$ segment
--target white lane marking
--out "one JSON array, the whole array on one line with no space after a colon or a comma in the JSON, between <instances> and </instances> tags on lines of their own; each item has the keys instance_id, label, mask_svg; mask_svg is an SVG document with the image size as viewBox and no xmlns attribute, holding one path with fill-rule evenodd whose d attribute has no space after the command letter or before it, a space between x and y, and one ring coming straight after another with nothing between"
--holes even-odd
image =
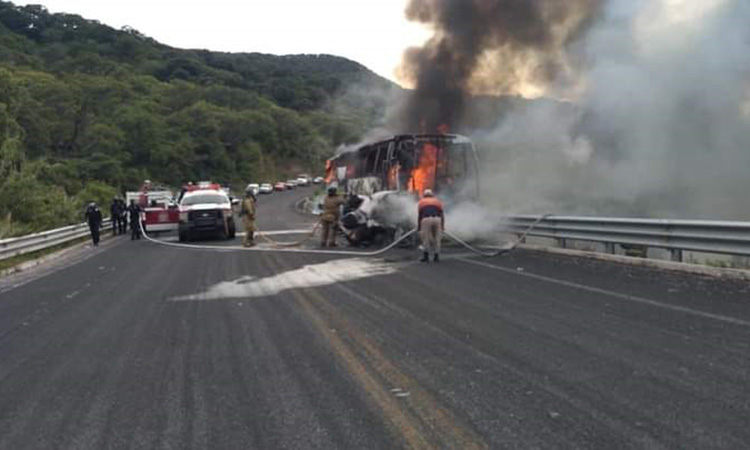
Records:
<instances>
[{"instance_id":1,"label":"white lane marking","mask_svg":"<svg viewBox=\"0 0 750 450\"><path fill-rule=\"evenodd\" d=\"M247 276L235 280L220 282L210 287L206 291L196 294L176 297L169 299L174 301L199 300L207 300L260 297L271 296L290 289L315 287L328 285L370 277L393 274L398 270L398 266L379 260L364 258L350 258L334 260L318 264L307 265L297 269L262 278Z\"/></svg>"},{"instance_id":2,"label":"white lane marking","mask_svg":"<svg viewBox=\"0 0 750 450\"><path fill-rule=\"evenodd\" d=\"M490 264L464 258L460 258L457 260L467 263L519 276L530 278L590 292L609 296L615 298L643 304L668 310L675 311L700 317L740 326L746 327L750 327L750 321L744 320L722 315L705 312L686 307L671 304L645 298L616 292L601 288L594 287L541 275L532 274L527 272L520 272L515 269L510 269Z\"/></svg>"}]
</instances>

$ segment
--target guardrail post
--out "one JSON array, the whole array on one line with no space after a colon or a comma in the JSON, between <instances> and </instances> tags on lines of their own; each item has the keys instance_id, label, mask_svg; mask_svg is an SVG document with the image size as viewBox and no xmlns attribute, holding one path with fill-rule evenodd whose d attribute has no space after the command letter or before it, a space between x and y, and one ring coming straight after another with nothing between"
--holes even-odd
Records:
<instances>
[{"instance_id":1,"label":"guardrail post","mask_svg":"<svg viewBox=\"0 0 750 450\"><path fill-rule=\"evenodd\" d=\"M609 254L614 254L616 253L615 248L615 243L610 242L606 242L605 245L605 252Z\"/></svg>"},{"instance_id":2,"label":"guardrail post","mask_svg":"<svg viewBox=\"0 0 750 450\"><path fill-rule=\"evenodd\" d=\"M671 256L671 260L675 262L683 262L683 251L680 249L672 249L670 250Z\"/></svg>"},{"instance_id":3,"label":"guardrail post","mask_svg":"<svg viewBox=\"0 0 750 450\"><path fill-rule=\"evenodd\" d=\"M567 248L567 240L564 238L558 238L556 239L557 241L558 247L565 249Z\"/></svg>"}]
</instances>

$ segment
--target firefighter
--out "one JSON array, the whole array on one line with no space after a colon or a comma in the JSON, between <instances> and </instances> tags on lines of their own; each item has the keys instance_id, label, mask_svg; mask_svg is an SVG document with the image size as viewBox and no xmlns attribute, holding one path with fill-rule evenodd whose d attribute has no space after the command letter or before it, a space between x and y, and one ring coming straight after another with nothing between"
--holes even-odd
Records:
<instances>
[{"instance_id":1,"label":"firefighter","mask_svg":"<svg viewBox=\"0 0 750 450\"><path fill-rule=\"evenodd\" d=\"M93 244L95 247L99 245L100 237L100 228L102 221L102 215L100 210L98 206L95 202L91 202L87 207L85 213L85 220L87 221L89 226Z\"/></svg>"},{"instance_id":2,"label":"firefighter","mask_svg":"<svg viewBox=\"0 0 750 450\"><path fill-rule=\"evenodd\" d=\"M252 188L248 187L245 191L245 197L242 202L240 214L242 218L245 229L245 235L243 239L243 247L251 247L255 245L254 238L254 233L256 230L255 220L256 208L256 202L255 193Z\"/></svg>"},{"instance_id":3,"label":"firefighter","mask_svg":"<svg viewBox=\"0 0 750 450\"><path fill-rule=\"evenodd\" d=\"M140 222L142 209L132 198L130 204L127 210L129 215L131 232L131 240L140 239L141 235L141 226Z\"/></svg>"},{"instance_id":4,"label":"firefighter","mask_svg":"<svg viewBox=\"0 0 750 450\"><path fill-rule=\"evenodd\" d=\"M336 230L340 215L340 209L345 200L338 195L336 186L330 186L327 191L327 195L324 200L323 205L323 213L321 217L322 233L321 247L336 247Z\"/></svg>"},{"instance_id":5,"label":"firefighter","mask_svg":"<svg viewBox=\"0 0 750 450\"><path fill-rule=\"evenodd\" d=\"M436 198L431 189L426 189L423 194L423 198L418 202L418 231L420 235L423 251L421 262L428 262L430 252L434 253L434 262L438 262L441 245L442 232L444 231L444 208L442 202Z\"/></svg>"},{"instance_id":6,"label":"firefighter","mask_svg":"<svg viewBox=\"0 0 750 450\"><path fill-rule=\"evenodd\" d=\"M121 218L122 212L118 197L114 197L110 206L110 212L112 224L112 230L113 236L115 236L122 233L121 226Z\"/></svg>"}]
</instances>

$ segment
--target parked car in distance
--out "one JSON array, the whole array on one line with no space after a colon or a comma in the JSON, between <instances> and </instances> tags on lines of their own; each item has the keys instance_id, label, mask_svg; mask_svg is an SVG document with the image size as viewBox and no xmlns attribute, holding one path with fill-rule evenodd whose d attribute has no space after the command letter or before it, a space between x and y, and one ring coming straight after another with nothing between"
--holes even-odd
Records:
<instances>
[{"instance_id":1,"label":"parked car in distance","mask_svg":"<svg viewBox=\"0 0 750 450\"><path fill-rule=\"evenodd\" d=\"M287 180L285 184L287 189L294 189L297 187L297 183L296 180L290 180L292 179L288 180Z\"/></svg>"},{"instance_id":2,"label":"parked car in distance","mask_svg":"<svg viewBox=\"0 0 750 450\"><path fill-rule=\"evenodd\" d=\"M324 181L322 177L316 177L312 180L313 184L320 184Z\"/></svg>"},{"instance_id":3,"label":"parked car in distance","mask_svg":"<svg viewBox=\"0 0 750 450\"><path fill-rule=\"evenodd\" d=\"M255 183L251 183L246 186L246 191L251 189L255 196L256 195L259 193L260 188L259 184Z\"/></svg>"},{"instance_id":4,"label":"parked car in distance","mask_svg":"<svg viewBox=\"0 0 750 450\"><path fill-rule=\"evenodd\" d=\"M286 183L282 181L278 181L274 186L274 190L277 191L285 191L286 189Z\"/></svg>"},{"instance_id":5,"label":"parked car in distance","mask_svg":"<svg viewBox=\"0 0 750 450\"><path fill-rule=\"evenodd\" d=\"M298 185L301 186L308 186L310 183L310 177L306 174L299 174L296 180Z\"/></svg>"},{"instance_id":6,"label":"parked car in distance","mask_svg":"<svg viewBox=\"0 0 750 450\"><path fill-rule=\"evenodd\" d=\"M264 194L271 194L274 190L272 185L269 183L261 183L259 187L259 193Z\"/></svg>"}]
</instances>

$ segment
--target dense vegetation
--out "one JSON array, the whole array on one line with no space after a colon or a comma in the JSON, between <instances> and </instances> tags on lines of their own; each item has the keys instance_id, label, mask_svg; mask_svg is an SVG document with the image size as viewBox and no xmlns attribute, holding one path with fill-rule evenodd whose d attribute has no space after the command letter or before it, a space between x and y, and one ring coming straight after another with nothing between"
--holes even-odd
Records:
<instances>
[{"instance_id":1,"label":"dense vegetation","mask_svg":"<svg viewBox=\"0 0 750 450\"><path fill-rule=\"evenodd\" d=\"M391 85L357 63L328 55L275 56L260 54L234 54L176 49L162 45L130 28L119 30L71 14L50 14L41 6L17 6L0 0L0 220L0 235L7 234L10 221L15 225L14 234L79 221L82 204L92 199L106 204L113 195L136 187L147 178L177 186L186 180L213 179L240 185L250 180L269 181L298 170L316 172L338 144L355 141L382 114L384 94Z\"/></svg>"}]
</instances>

